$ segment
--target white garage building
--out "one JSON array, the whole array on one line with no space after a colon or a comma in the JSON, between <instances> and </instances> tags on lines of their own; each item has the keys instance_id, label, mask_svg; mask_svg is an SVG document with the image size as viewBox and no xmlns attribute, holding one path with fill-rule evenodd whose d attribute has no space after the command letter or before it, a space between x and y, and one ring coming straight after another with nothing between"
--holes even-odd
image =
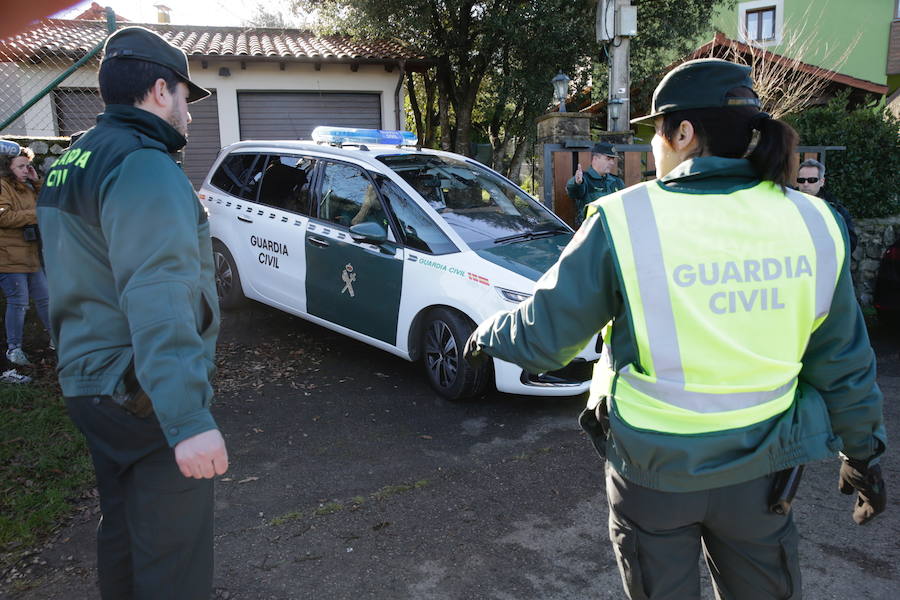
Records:
<instances>
[{"instance_id":1,"label":"white garage building","mask_svg":"<svg viewBox=\"0 0 900 600\"><path fill-rule=\"evenodd\" d=\"M318 125L402 129L404 125L404 74L429 67L430 61L415 50L387 41L368 41L339 36L317 36L305 30L139 24L157 32L188 54L192 79L215 93L212 97L191 105L190 139L184 153L184 169L197 186L222 146L245 139L303 139ZM0 119L5 120L42 89L106 38L108 25L102 21L43 19L21 34L0 41ZM0 134L34 136L64 136L92 126L103 105L97 90L98 58L94 57L8 126Z\"/></svg>"}]
</instances>

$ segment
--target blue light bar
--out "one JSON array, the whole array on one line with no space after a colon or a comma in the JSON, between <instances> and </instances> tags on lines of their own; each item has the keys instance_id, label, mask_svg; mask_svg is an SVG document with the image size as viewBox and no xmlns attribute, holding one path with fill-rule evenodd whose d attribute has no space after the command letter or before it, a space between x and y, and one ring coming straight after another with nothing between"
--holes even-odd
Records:
<instances>
[{"instance_id":1,"label":"blue light bar","mask_svg":"<svg viewBox=\"0 0 900 600\"><path fill-rule=\"evenodd\" d=\"M313 141L320 143L343 144L372 144L403 145L412 146L417 145L417 137L414 133L409 131L351 128L324 126L317 126L312 132L311 136Z\"/></svg>"}]
</instances>

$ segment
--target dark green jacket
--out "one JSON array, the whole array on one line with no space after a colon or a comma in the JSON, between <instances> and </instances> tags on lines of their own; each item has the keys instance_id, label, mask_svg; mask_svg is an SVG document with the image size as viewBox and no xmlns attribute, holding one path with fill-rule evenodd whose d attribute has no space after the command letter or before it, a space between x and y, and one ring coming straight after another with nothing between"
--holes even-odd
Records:
<instances>
[{"instance_id":1,"label":"dark green jacket","mask_svg":"<svg viewBox=\"0 0 900 600\"><path fill-rule=\"evenodd\" d=\"M217 426L210 413L215 345L219 324L208 221L191 184L171 155L187 142L172 126L149 112L130 106L109 104L93 128L83 135L50 169L38 202L38 217L44 240L44 254L50 294L51 334L57 342L59 379L65 396L108 395L121 390L123 375L133 361L138 381L151 398L157 417L170 445Z\"/></svg>"},{"instance_id":2,"label":"dark green jacket","mask_svg":"<svg viewBox=\"0 0 900 600\"><path fill-rule=\"evenodd\" d=\"M775 418L744 428L711 434L681 435L634 429L619 417L612 402L609 439L594 439L614 467L626 478L641 485L669 491L708 489L746 481L788 467L842 452L853 458L868 459L880 453L886 440L882 411L882 396L875 381L875 359L850 279L848 255L844 261L828 316L812 335L805 351L796 400L791 408ZM518 364L532 373L558 369L569 362L602 327L612 320L612 337L607 347L615 371L638 360L628 306L610 237L605 229L602 210L592 213L555 265L539 280L534 296L511 311L482 322L474 336L489 355ZM721 194L759 184L746 160L703 158L685 162L663 180L638 185L660 185L673 192L688 194Z\"/></svg>"},{"instance_id":3,"label":"dark green jacket","mask_svg":"<svg viewBox=\"0 0 900 600\"><path fill-rule=\"evenodd\" d=\"M575 225L577 229L585 219L585 209L588 204L599 198L625 188L623 180L611 174L601 175L591 167L587 170L583 172L582 183L578 184L573 176L568 182L566 188L567 194L575 203Z\"/></svg>"}]
</instances>

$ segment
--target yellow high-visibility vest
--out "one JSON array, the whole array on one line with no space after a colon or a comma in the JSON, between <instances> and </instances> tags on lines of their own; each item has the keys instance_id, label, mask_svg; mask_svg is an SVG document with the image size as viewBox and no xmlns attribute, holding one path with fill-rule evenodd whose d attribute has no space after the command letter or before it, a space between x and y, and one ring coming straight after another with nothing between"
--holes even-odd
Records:
<instances>
[{"instance_id":1,"label":"yellow high-visibility vest","mask_svg":"<svg viewBox=\"0 0 900 600\"><path fill-rule=\"evenodd\" d=\"M588 209L598 210L611 239L637 346L638 360L615 371L599 363L595 369L590 405L610 396L620 417L633 428L680 434L708 433L752 425L784 412L794 400L801 360L811 334L827 316L845 254L841 231L825 201L766 182L729 193L696 194L667 191L654 181L602 199Z\"/></svg>"}]
</instances>

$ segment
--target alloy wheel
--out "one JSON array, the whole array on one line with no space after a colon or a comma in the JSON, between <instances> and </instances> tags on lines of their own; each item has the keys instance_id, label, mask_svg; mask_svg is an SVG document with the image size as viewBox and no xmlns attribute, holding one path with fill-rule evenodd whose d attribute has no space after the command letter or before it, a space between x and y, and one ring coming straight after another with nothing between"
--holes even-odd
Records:
<instances>
[{"instance_id":1,"label":"alloy wheel","mask_svg":"<svg viewBox=\"0 0 900 600\"><path fill-rule=\"evenodd\" d=\"M426 365L432 377L433 381L443 388L449 388L456 380L458 373L460 356L456 341L448 325L440 320L436 320L431 323L425 339L425 357Z\"/></svg>"},{"instance_id":2,"label":"alloy wheel","mask_svg":"<svg viewBox=\"0 0 900 600\"><path fill-rule=\"evenodd\" d=\"M215 282L218 296L220 300L228 295L231 290L234 283L233 273L229 262L222 252L214 252L215 270Z\"/></svg>"}]
</instances>

